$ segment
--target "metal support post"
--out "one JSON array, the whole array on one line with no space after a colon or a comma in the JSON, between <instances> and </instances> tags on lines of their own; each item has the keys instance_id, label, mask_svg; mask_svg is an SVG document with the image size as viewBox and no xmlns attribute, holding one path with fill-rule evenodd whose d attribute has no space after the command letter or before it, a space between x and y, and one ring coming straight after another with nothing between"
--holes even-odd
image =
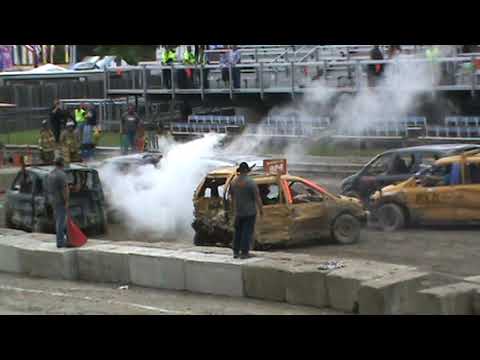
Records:
<instances>
[{"instance_id":1,"label":"metal support post","mask_svg":"<svg viewBox=\"0 0 480 360\"><path fill-rule=\"evenodd\" d=\"M475 95L476 85L476 69L475 56L472 56L471 59L472 63L471 82L472 87L471 92L472 99Z\"/></svg>"},{"instance_id":2,"label":"metal support post","mask_svg":"<svg viewBox=\"0 0 480 360\"><path fill-rule=\"evenodd\" d=\"M170 65L171 69L171 75L170 73L171 79L171 93L172 99L175 99L175 92L176 88L175 79L175 69L173 63Z\"/></svg>"},{"instance_id":3,"label":"metal support post","mask_svg":"<svg viewBox=\"0 0 480 360\"><path fill-rule=\"evenodd\" d=\"M204 65L202 64L200 64L200 79L201 97L201 98L203 102L205 97L205 93L204 80L205 82L204 75Z\"/></svg>"},{"instance_id":4,"label":"metal support post","mask_svg":"<svg viewBox=\"0 0 480 360\"><path fill-rule=\"evenodd\" d=\"M291 94L292 100L295 96L295 63L293 62L291 62Z\"/></svg>"},{"instance_id":5,"label":"metal support post","mask_svg":"<svg viewBox=\"0 0 480 360\"><path fill-rule=\"evenodd\" d=\"M233 75L232 66L230 63L229 68L229 87L230 99L233 99L233 80L232 73Z\"/></svg>"},{"instance_id":6,"label":"metal support post","mask_svg":"<svg viewBox=\"0 0 480 360\"><path fill-rule=\"evenodd\" d=\"M150 110L148 100L148 89L147 70L145 64L142 69L143 79L143 94L144 98L145 114L145 120L148 121L150 120Z\"/></svg>"},{"instance_id":7,"label":"metal support post","mask_svg":"<svg viewBox=\"0 0 480 360\"><path fill-rule=\"evenodd\" d=\"M359 92L361 87L361 77L362 79L361 65L359 60L356 61L355 72L356 73L355 80L356 82L355 87L357 92Z\"/></svg>"},{"instance_id":8,"label":"metal support post","mask_svg":"<svg viewBox=\"0 0 480 360\"><path fill-rule=\"evenodd\" d=\"M109 75L107 67L105 67L104 72L104 98L106 99L108 98L109 82Z\"/></svg>"},{"instance_id":9,"label":"metal support post","mask_svg":"<svg viewBox=\"0 0 480 360\"><path fill-rule=\"evenodd\" d=\"M264 66L263 62L260 62L260 96L263 101L264 97L264 71L263 73ZM257 68L258 70L258 67Z\"/></svg>"}]
</instances>

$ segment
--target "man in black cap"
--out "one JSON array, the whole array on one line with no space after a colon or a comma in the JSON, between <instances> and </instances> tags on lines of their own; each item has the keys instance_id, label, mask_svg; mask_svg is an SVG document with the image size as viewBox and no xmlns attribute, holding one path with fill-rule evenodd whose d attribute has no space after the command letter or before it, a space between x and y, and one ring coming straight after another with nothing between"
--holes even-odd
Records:
<instances>
[{"instance_id":1,"label":"man in black cap","mask_svg":"<svg viewBox=\"0 0 480 360\"><path fill-rule=\"evenodd\" d=\"M64 171L64 162L63 158L57 158L55 161L55 168L48 176L47 183L51 201L54 211L56 226L56 236L57 248L68 247L66 236L67 228L66 229L67 212L69 205L69 190L67 176Z\"/></svg>"},{"instance_id":2,"label":"man in black cap","mask_svg":"<svg viewBox=\"0 0 480 360\"><path fill-rule=\"evenodd\" d=\"M240 174L233 181L230 188L231 195L235 220L234 224L235 230L233 245L234 258L240 258L245 259L250 257L249 252L251 246L254 233L257 212L257 208L262 217L263 213L262 203L257 185L248 175L251 170L246 162L242 162L237 171Z\"/></svg>"}]
</instances>

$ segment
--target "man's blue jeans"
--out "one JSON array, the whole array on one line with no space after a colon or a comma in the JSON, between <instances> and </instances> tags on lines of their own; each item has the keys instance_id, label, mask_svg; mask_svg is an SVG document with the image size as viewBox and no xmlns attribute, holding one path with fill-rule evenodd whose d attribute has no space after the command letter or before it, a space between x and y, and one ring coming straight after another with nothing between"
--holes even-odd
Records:
<instances>
[{"instance_id":1,"label":"man's blue jeans","mask_svg":"<svg viewBox=\"0 0 480 360\"><path fill-rule=\"evenodd\" d=\"M255 226L256 220L256 215L252 216L241 216L235 218L235 224L234 229L235 231L233 245L233 250L234 254L239 254L240 250L244 254L248 254L253 240Z\"/></svg>"},{"instance_id":2,"label":"man's blue jeans","mask_svg":"<svg viewBox=\"0 0 480 360\"><path fill-rule=\"evenodd\" d=\"M67 217L67 213L66 209L64 205L56 205L55 207L56 235L56 239L57 247L67 247L67 228L66 223Z\"/></svg>"},{"instance_id":3,"label":"man's blue jeans","mask_svg":"<svg viewBox=\"0 0 480 360\"><path fill-rule=\"evenodd\" d=\"M127 135L129 143L130 148L131 148L132 153L134 153L136 149L135 139L136 137L136 131L134 130L129 130L128 132L127 130Z\"/></svg>"}]
</instances>

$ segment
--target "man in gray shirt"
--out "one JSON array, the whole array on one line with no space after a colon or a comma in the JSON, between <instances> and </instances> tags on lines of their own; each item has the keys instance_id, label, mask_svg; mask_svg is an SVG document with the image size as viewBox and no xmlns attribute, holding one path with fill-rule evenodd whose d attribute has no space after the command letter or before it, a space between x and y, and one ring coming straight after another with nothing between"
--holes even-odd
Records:
<instances>
[{"instance_id":1,"label":"man in gray shirt","mask_svg":"<svg viewBox=\"0 0 480 360\"><path fill-rule=\"evenodd\" d=\"M67 228L66 227L67 212L69 205L69 191L67 177L64 171L64 163L63 158L57 158L55 162L55 169L48 175L47 182L48 190L54 211L56 226L56 236L57 248L69 247L66 237Z\"/></svg>"},{"instance_id":2,"label":"man in gray shirt","mask_svg":"<svg viewBox=\"0 0 480 360\"><path fill-rule=\"evenodd\" d=\"M233 242L233 248L234 258L240 258L245 259L250 257L249 252L251 246L254 233L257 212L257 208L262 217L263 213L262 203L257 185L248 175L250 169L247 163L243 162L238 168L239 176L231 183L230 192L233 204L235 231Z\"/></svg>"}]
</instances>

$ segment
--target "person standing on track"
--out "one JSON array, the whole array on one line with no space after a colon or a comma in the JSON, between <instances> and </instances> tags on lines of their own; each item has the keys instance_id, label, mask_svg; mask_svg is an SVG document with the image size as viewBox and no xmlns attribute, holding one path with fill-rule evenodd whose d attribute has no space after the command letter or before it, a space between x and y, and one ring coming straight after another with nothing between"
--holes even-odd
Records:
<instances>
[{"instance_id":1,"label":"person standing on track","mask_svg":"<svg viewBox=\"0 0 480 360\"><path fill-rule=\"evenodd\" d=\"M257 184L247 175L251 170L247 163L242 162L237 171L239 175L232 183L230 190L232 201L234 216L234 227L233 252L233 257L236 258L246 259L250 257L249 251L252 246L258 207L258 211L263 217L263 207Z\"/></svg>"},{"instance_id":2,"label":"person standing on track","mask_svg":"<svg viewBox=\"0 0 480 360\"><path fill-rule=\"evenodd\" d=\"M56 242L57 248L61 248L68 247L67 232L67 213L69 206L69 190L67 176L64 171L64 163L63 158L57 158L55 161L55 168L48 176L47 181L49 194L54 211L55 220Z\"/></svg>"}]
</instances>

